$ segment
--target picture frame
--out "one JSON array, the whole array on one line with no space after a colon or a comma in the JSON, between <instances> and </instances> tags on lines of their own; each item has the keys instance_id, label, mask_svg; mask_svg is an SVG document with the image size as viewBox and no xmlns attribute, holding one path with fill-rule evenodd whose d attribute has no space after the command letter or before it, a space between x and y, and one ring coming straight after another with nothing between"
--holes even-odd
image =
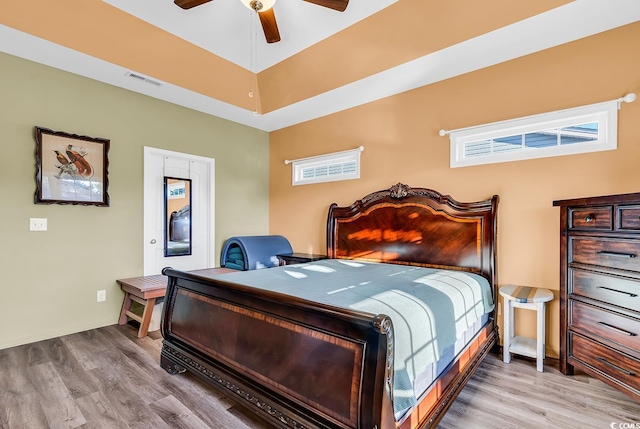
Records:
<instances>
[{"instance_id":1,"label":"picture frame","mask_svg":"<svg viewBox=\"0 0 640 429\"><path fill-rule=\"evenodd\" d=\"M111 140L77 135L36 126L35 131L36 149L35 153L36 169L36 188L34 200L34 204L65 204L108 207L110 203L108 191L108 153Z\"/></svg>"}]
</instances>

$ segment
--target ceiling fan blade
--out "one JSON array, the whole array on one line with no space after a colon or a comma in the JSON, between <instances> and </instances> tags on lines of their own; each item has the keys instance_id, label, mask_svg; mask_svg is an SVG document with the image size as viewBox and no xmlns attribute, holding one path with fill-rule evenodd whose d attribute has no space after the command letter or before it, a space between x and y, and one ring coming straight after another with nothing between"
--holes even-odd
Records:
<instances>
[{"instance_id":1,"label":"ceiling fan blade","mask_svg":"<svg viewBox=\"0 0 640 429\"><path fill-rule=\"evenodd\" d=\"M183 9L189 9L206 3L213 0L174 0L175 4Z\"/></svg>"},{"instance_id":2,"label":"ceiling fan blade","mask_svg":"<svg viewBox=\"0 0 640 429\"><path fill-rule=\"evenodd\" d=\"M305 1L321 6L333 9L342 13L346 8L348 6L349 0L305 0Z\"/></svg>"},{"instance_id":3,"label":"ceiling fan blade","mask_svg":"<svg viewBox=\"0 0 640 429\"><path fill-rule=\"evenodd\" d=\"M258 13L267 43L273 43L278 42L281 40L273 8L271 8L263 12L258 12Z\"/></svg>"}]
</instances>

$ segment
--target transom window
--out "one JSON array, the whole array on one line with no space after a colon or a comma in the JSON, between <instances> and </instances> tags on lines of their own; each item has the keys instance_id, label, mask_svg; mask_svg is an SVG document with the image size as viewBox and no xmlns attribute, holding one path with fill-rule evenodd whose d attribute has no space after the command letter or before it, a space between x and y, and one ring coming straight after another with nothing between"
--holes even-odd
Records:
<instances>
[{"instance_id":1,"label":"transom window","mask_svg":"<svg viewBox=\"0 0 640 429\"><path fill-rule=\"evenodd\" d=\"M617 149L617 120L618 100L602 103L489 124L457 130L450 132L450 164L451 168L538 158Z\"/></svg>"},{"instance_id":2,"label":"transom window","mask_svg":"<svg viewBox=\"0 0 640 429\"><path fill-rule=\"evenodd\" d=\"M290 161L285 161L285 163L292 163L292 186L325 182L344 180L356 179L360 177L360 153L365 148L361 147L357 149L323 155Z\"/></svg>"}]
</instances>

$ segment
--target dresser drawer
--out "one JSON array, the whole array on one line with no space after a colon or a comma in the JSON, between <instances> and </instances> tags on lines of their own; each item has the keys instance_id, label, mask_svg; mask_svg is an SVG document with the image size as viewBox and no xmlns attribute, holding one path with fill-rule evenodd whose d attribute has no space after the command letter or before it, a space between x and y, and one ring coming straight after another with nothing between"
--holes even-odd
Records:
<instances>
[{"instance_id":1,"label":"dresser drawer","mask_svg":"<svg viewBox=\"0 0 640 429\"><path fill-rule=\"evenodd\" d=\"M632 206L618 206L619 220L619 229L624 230L640 230L640 205L634 205Z\"/></svg>"},{"instance_id":2,"label":"dresser drawer","mask_svg":"<svg viewBox=\"0 0 640 429\"><path fill-rule=\"evenodd\" d=\"M570 262L574 262L635 271L640 271L640 241L617 239L571 237L570 254Z\"/></svg>"},{"instance_id":3,"label":"dresser drawer","mask_svg":"<svg viewBox=\"0 0 640 429\"><path fill-rule=\"evenodd\" d=\"M570 269L570 293L581 296L597 300L631 310L640 312L640 281L588 271L576 269Z\"/></svg>"},{"instance_id":4,"label":"dresser drawer","mask_svg":"<svg viewBox=\"0 0 640 429\"><path fill-rule=\"evenodd\" d=\"M570 229L610 230L613 228L612 206L608 206L606 207L583 208L577 209L569 209L569 225Z\"/></svg>"},{"instance_id":5,"label":"dresser drawer","mask_svg":"<svg viewBox=\"0 0 640 429\"><path fill-rule=\"evenodd\" d=\"M585 337L569 332L569 357L577 360L586 366L603 374L607 378L634 390L636 393L640 392L640 361L614 350L591 341Z\"/></svg>"},{"instance_id":6,"label":"dresser drawer","mask_svg":"<svg viewBox=\"0 0 640 429\"><path fill-rule=\"evenodd\" d=\"M574 329L581 331L591 336L598 336L627 347L634 350L640 350L640 321L607 311L598 308L593 306L576 301L569 300L569 326Z\"/></svg>"}]
</instances>

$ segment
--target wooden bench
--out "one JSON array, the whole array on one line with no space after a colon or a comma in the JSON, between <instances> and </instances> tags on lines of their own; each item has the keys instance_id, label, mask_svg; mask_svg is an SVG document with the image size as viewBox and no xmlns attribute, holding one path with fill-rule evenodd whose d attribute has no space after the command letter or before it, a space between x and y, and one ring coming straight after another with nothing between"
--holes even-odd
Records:
<instances>
[{"instance_id":1,"label":"wooden bench","mask_svg":"<svg viewBox=\"0 0 640 429\"><path fill-rule=\"evenodd\" d=\"M120 326L128 323L128 317L140 323L138 337L145 337L148 333L149 326L156 301L165 296L167 285L167 277L160 274L158 275L145 276L116 280L125 294L124 300L119 320ZM190 271L192 273L207 277L230 272L234 272L234 270L225 268L210 268ZM142 305L144 309L141 316L131 311L131 306L134 301Z\"/></svg>"},{"instance_id":2,"label":"wooden bench","mask_svg":"<svg viewBox=\"0 0 640 429\"><path fill-rule=\"evenodd\" d=\"M165 296L167 284L167 278L163 275L155 275L151 276L147 276L123 279L117 280L125 295L119 321L120 326L128 323L128 318L138 321L140 325L138 333L138 337L143 337L147 335L150 322L154 307L157 299ZM144 308L142 317L130 310L134 301L140 303Z\"/></svg>"}]
</instances>

